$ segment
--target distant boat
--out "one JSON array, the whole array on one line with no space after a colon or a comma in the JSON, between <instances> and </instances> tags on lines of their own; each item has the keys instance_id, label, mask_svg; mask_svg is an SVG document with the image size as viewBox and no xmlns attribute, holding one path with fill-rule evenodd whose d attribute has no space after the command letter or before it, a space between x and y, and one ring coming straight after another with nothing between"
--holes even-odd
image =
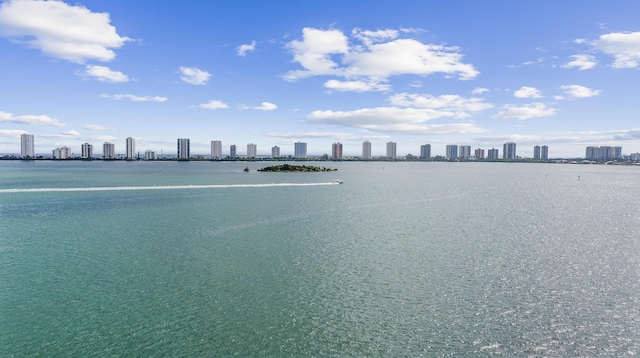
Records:
<instances>
[{"instance_id":1,"label":"distant boat","mask_svg":"<svg viewBox=\"0 0 640 358\"><path fill-rule=\"evenodd\" d=\"M247 172L251 171L250 170L249 167L247 167L242 171Z\"/></svg>"},{"instance_id":2,"label":"distant boat","mask_svg":"<svg viewBox=\"0 0 640 358\"><path fill-rule=\"evenodd\" d=\"M343 184L343 181L339 179L335 179L334 182L337 184Z\"/></svg>"}]
</instances>

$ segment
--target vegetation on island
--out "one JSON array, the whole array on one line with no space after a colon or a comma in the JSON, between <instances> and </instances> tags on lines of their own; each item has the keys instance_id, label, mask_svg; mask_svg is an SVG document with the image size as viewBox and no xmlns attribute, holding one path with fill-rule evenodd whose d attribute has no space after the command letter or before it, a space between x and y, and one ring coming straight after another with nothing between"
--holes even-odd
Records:
<instances>
[{"instance_id":1,"label":"vegetation on island","mask_svg":"<svg viewBox=\"0 0 640 358\"><path fill-rule=\"evenodd\" d=\"M333 169L331 168L314 166L300 165L283 164L281 165L277 165L265 167L261 169L258 169L258 171L263 172L322 172L337 171L337 169Z\"/></svg>"}]
</instances>

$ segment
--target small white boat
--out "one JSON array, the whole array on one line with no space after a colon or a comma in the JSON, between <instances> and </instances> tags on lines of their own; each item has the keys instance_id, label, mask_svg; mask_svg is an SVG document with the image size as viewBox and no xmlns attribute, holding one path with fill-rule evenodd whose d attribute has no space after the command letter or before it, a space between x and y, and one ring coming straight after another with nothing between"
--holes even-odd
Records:
<instances>
[{"instance_id":1,"label":"small white boat","mask_svg":"<svg viewBox=\"0 0 640 358\"><path fill-rule=\"evenodd\" d=\"M343 184L343 181L339 179L335 179L334 182L338 184Z\"/></svg>"}]
</instances>

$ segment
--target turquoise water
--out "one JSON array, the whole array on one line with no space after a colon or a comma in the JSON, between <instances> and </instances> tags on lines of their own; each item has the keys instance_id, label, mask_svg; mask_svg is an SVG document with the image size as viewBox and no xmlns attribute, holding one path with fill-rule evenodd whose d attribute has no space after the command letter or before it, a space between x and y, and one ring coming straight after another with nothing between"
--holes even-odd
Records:
<instances>
[{"instance_id":1,"label":"turquoise water","mask_svg":"<svg viewBox=\"0 0 640 358\"><path fill-rule=\"evenodd\" d=\"M630 167L536 164L473 163L319 163L340 169L329 173L259 173L254 171L268 163L188 162L38 162L0 161L0 356L172 356L271 356L275 357L346 356L633 356L640 353L640 207L637 196L640 168ZM233 187L151 190L54 192L10 192L6 189L297 183L331 183L339 177L344 185Z\"/></svg>"}]
</instances>

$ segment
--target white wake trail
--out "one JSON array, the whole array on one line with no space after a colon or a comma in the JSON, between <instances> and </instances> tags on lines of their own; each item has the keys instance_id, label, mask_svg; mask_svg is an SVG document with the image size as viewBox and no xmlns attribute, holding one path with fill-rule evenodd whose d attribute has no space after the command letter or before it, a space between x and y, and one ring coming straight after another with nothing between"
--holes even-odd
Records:
<instances>
[{"instance_id":1,"label":"white wake trail","mask_svg":"<svg viewBox=\"0 0 640 358\"><path fill-rule=\"evenodd\" d=\"M334 182L323 182L321 183L280 183L258 184L222 184L200 185L185 185L163 186L129 186L107 187L85 187L63 188L36 188L14 189L0 189L0 193L21 193L44 192L78 192L101 191L124 191L147 190L167 190L190 189L205 189L228 188L252 188L275 187L317 186L335 185L340 183Z\"/></svg>"}]
</instances>

